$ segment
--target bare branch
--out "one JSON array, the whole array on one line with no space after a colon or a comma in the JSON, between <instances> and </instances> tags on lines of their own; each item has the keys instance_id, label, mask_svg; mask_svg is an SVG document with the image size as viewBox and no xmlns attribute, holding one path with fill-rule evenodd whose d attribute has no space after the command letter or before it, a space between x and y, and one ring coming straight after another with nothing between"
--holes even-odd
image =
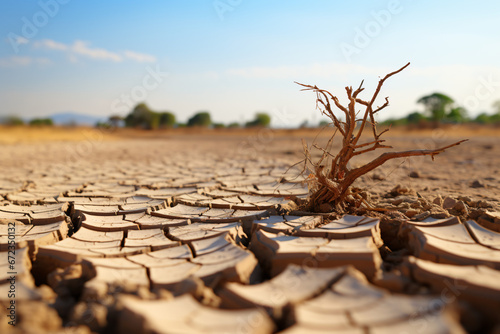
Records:
<instances>
[{"instance_id":1,"label":"bare branch","mask_svg":"<svg viewBox=\"0 0 500 334\"><path fill-rule=\"evenodd\" d=\"M354 153L354 157L355 156L366 153L372 151L373 151L380 148L392 148L392 146L386 145L380 145L378 141L370 148L368 148L364 150L359 151Z\"/></svg>"},{"instance_id":2,"label":"bare branch","mask_svg":"<svg viewBox=\"0 0 500 334\"><path fill-rule=\"evenodd\" d=\"M333 155L327 150L321 147L316 144L314 144L313 147L321 151L326 155L331 156L333 158L335 158L335 156Z\"/></svg>"},{"instance_id":3,"label":"bare branch","mask_svg":"<svg viewBox=\"0 0 500 334\"><path fill-rule=\"evenodd\" d=\"M386 102L382 105L383 106L377 108L377 109L373 111L373 115L374 114L381 110L385 108L389 105L389 101L387 96L385 99Z\"/></svg>"},{"instance_id":4,"label":"bare branch","mask_svg":"<svg viewBox=\"0 0 500 334\"><path fill-rule=\"evenodd\" d=\"M378 142L379 143L385 142L385 140L377 140L370 142L361 144L359 145L354 146L355 150L356 149L364 147L375 144Z\"/></svg>"},{"instance_id":5,"label":"bare branch","mask_svg":"<svg viewBox=\"0 0 500 334\"><path fill-rule=\"evenodd\" d=\"M342 212L349 205L359 206L364 204L367 208L376 209L367 200L362 198L359 194L350 192L351 186L356 179L392 159L416 156L434 156L441 153L447 149L458 145L466 140L463 140L447 146L432 150L416 150L396 152L387 152L382 154L375 159L361 167L353 169L349 168L349 163L352 158L381 148L393 148L380 138L389 128L377 133L376 123L374 115L390 105L388 96L382 105L374 108L374 104L385 81L392 76L400 72L407 67L409 63L404 66L380 79L373 95L369 101L358 98L363 89L364 80L355 91L352 86L345 87L347 97L349 102L346 106L340 104L338 98L326 90L322 90L315 86L300 84L306 90L313 90L316 94L316 103L321 112L332 120L335 130L325 147L321 147L314 143L311 147L322 152L320 157L315 163L312 159L310 149L304 141L304 170L312 170L313 174L308 175L307 180L310 186L311 194L309 201L310 208L317 209L323 203L329 203ZM337 154L332 154L333 140L338 130L342 135L342 145ZM362 134L367 126L371 126L373 133L373 139L365 143L358 144ZM340 120L332 109L332 103L345 114L345 122ZM357 104L364 106L364 110L357 110ZM352 195L350 201L346 200L348 193ZM362 124L357 127L358 121Z\"/></svg>"},{"instance_id":6,"label":"bare branch","mask_svg":"<svg viewBox=\"0 0 500 334\"><path fill-rule=\"evenodd\" d=\"M370 105L373 105L379 93L381 88L386 80L392 76L404 70L404 69L410 65L410 62L408 62L408 63L399 69L386 75L385 77L380 80L378 84L375 92L373 96L371 102L370 100Z\"/></svg>"},{"instance_id":7,"label":"bare branch","mask_svg":"<svg viewBox=\"0 0 500 334\"><path fill-rule=\"evenodd\" d=\"M389 128L385 129L381 132L378 134L379 139L382 135L390 130L390 126Z\"/></svg>"},{"instance_id":8,"label":"bare branch","mask_svg":"<svg viewBox=\"0 0 500 334\"><path fill-rule=\"evenodd\" d=\"M348 178L353 181L360 176L365 174L369 172L383 164L389 160L397 158L416 156L430 156L434 160L434 156L443 152L447 149L452 147L457 146L469 139L465 139L452 144L447 146L436 149L430 150L415 150L395 152L387 152L382 154L377 158L361 167L351 170L346 178Z\"/></svg>"},{"instance_id":9,"label":"bare branch","mask_svg":"<svg viewBox=\"0 0 500 334\"><path fill-rule=\"evenodd\" d=\"M374 127L375 121L373 114L373 107L372 107L385 81L392 76L400 72L410 65L410 61L406 65L395 71L388 74L383 78L379 82L377 86L376 90L372 97L371 101L365 106L367 107L364 120L361 125L358 134L355 139L354 142L358 141L364 129L366 122L367 116L369 116L372 123L373 134L375 139L378 139L379 136L377 135L375 125Z\"/></svg>"},{"instance_id":10,"label":"bare branch","mask_svg":"<svg viewBox=\"0 0 500 334\"><path fill-rule=\"evenodd\" d=\"M356 98L356 102L365 106L368 106L369 104L369 102L362 100L358 98Z\"/></svg>"},{"instance_id":11,"label":"bare branch","mask_svg":"<svg viewBox=\"0 0 500 334\"><path fill-rule=\"evenodd\" d=\"M353 98L357 99L356 98L358 94L359 96L359 92L360 93L365 89L363 88L362 87L362 86L364 82L364 80L362 80L362 83L361 81L360 85L353 94Z\"/></svg>"}]
</instances>

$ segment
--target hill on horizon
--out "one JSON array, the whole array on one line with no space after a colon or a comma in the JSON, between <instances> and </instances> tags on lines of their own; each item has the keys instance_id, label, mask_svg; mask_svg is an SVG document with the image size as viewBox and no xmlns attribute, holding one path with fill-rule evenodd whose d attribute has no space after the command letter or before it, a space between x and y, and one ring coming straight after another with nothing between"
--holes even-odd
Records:
<instances>
[{"instance_id":1,"label":"hill on horizon","mask_svg":"<svg viewBox=\"0 0 500 334\"><path fill-rule=\"evenodd\" d=\"M83 125L94 126L98 122L106 121L108 117L103 117L91 115L84 114L75 112L58 112L47 117L51 118L54 124L59 125Z\"/></svg>"}]
</instances>

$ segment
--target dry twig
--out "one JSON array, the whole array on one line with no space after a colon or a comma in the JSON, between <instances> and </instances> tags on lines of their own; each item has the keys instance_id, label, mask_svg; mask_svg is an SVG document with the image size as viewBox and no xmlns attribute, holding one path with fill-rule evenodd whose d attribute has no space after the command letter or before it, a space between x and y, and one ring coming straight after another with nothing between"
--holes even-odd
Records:
<instances>
[{"instance_id":1,"label":"dry twig","mask_svg":"<svg viewBox=\"0 0 500 334\"><path fill-rule=\"evenodd\" d=\"M313 161L309 147L304 142L304 172L308 173L308 179L311 192L308 210L319 211L322 205L329 204L339 212L343 212L353 203L350 188L356 179L380 166L391 159L414 156L434 156L454 146L458 145L467 140L462 140L447 146L431 150L415 150L384 153L370 162L360 167L351 169L348 164L353 157L382 148L390 148L381 137L388 129L378 132L376 126L375 115L390 104L387 96L382 106L374 107L375 102L385 81L392 76L404 70L411 63L409 63L399 69L388 74L380 80L373 95L370 100L364 100L358 97L363 90L363 80L357 89L353 90L352 86L345 87L349 102L347 106L343 106L336 96L327 91L314 86L296 83L306 88L301 90L315 91L317 97L316 104L323 114L331 119L335 129L325 149L315 145L311 147L320 151L321 155L318 161ZM337 132L342 135L342 147L336 155L331 152L331 145ZM362 134L366 128L371 129L373 139L365 143L359 143ZM364 108L363 118L357 118L357 103ZM345 120L335 114L332 105L341 111ZM355 202L366 205L366 201L358 198Z\"/></svg>"}]
</instances>

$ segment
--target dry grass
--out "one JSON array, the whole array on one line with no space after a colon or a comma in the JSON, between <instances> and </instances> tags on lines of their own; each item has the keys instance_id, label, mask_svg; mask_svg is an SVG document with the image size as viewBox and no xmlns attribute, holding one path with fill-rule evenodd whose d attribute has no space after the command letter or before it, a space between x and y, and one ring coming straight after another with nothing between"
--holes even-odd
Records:
<instances>
[{"instance_id":1,"label":"dry grass","mask_svg":"<svg viewBox=\"0 0 500 334\"><path fill-rule=\"evenodd\" d=\"M0 126L0 144L7 144L26 143L31 144L58 141L70 141L101 140L109 140L118 138L115 134L88 127L58 127L60 126L44 127L16 126Z\"/></svg>"},{"instance_id":2,"label":"dry grass","mask_svg":"<svg viewBox=\"0 0 500 334\"><path fill-rule=\"evenodd\" d=\"M232 138L256 136L263 131L272 131L272 135L276 138L288 137L295 138L315 138L318 134L318 128L288 129L189 129L185 128L150 131L131 129L118 129L114 131L103 130L87 127L36 127L22 126L14 127L0 126L0 144L26 143L30 144L59 141L83 141L99 137L104 140L131 139L155 139L190 136L215 136ZM446 138L500 137L500 127L472 124L463 125L443 125L436 129L425 129L401 127L394 127L387 134L387 138L409 136L430 138L436 135ZM327 138L331 135L326 131L322 131L317 138Z\"/></svg>"}]
</instances>

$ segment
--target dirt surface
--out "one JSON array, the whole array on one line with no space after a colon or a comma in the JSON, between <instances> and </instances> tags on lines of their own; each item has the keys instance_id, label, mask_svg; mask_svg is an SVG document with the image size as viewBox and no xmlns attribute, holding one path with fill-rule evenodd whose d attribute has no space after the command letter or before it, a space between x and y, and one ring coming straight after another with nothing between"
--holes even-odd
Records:
<instances>
[{"instance_id":1,"label":"dirt surface","mask_svg":"<svg viewBox=\"0 0 500 334\"><path fill-rule=\"evenodd\" d=\"M304 214L299 205L309 194L299 167L287 169L302 159L300 138L313 143L316 131L261 130L241 132L163 133L124 139L124 133L89 132L78 141L42 140L35 143L17 143L0 146L0 272L1 332L26 333L342 333L423 332L427 333L498 332L500 304L500 136L454 128L423 132L396 131L386 141L396 149L433 148L469 137L469 141L431 159L427 157L393 161L358 180L355 185L375 208L354 215ZM366 163L378 154L364 156L353 164ZM315 140L323 144L328 138L322 133Z\"/></svg>"}]
</instances>

